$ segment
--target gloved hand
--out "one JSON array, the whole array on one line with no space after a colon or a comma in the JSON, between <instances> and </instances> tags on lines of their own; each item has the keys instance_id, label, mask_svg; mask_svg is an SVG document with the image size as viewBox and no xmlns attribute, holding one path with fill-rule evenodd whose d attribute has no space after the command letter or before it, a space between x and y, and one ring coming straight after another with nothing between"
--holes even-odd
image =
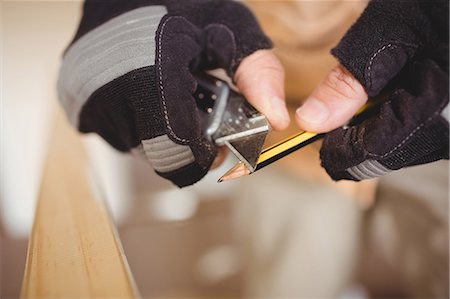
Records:
<instances>
[{"instance_id":1,"label":"gloved hand","mask_svg":"<svg viewBox=\"0 0 450 299\"><path fill-rule=\"evenodd\" d=\"M59 96L72 124L82 132L96 132L119 151L130 151L145 156L159 175L170 180L180 187L190 185L201 179L208 171L216 155L217 149L202 133L200 121L193 94L197 84L191 73L209 69L224 68L232 78L241 62L251 54L259 57L255 51L271 48L271 42L262 32L251 12L242 5L233 1L211 0L165 0L86 0L80 25L73 41L65 53L58 83ZM249 73L244 71L242 85L249 81ZM254 105L267 110L267 101Z\"/></svg>"},{"instance_id":2,"label":"gloved hand","mask_svg":"<svg viewBox=\"0 0 450 299\"><path fill-rule=\"evenodd\" d=\"M448 60L449 29L448 0L424 1L415 0L407 1L372 0L357 22L353 25L332 53L341 62L317 88L297 112L296 119L301 127L310 131L327 132L345 124L367 100L368 96L374 97L387 91L387 101L382 105L378 114L356 125L337 129L327 134L320 152L323 167L334 180L346 179L359 180L376 177L401 168L449 158L448 91L449 93Z\"/></svg>"}]
</instances>

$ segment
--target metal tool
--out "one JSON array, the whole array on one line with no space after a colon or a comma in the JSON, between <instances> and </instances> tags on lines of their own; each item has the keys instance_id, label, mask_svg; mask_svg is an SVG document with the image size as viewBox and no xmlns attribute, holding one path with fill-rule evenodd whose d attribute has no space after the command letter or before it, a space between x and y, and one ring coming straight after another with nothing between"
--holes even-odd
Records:
<instances>
[{"instance_id":1,"label":"metal tool","mask_svg":"<svg viewBox=\"0 0 450 299\"><path fill-rule=\"evenodd\" d=\"M266 117L249 104L243 96L231 89L228 83L213 76L206 74L197 74L196 78L198 82L198 87L194 94L200 113L205 135L218 146L227 146L230 150L249 170L254 171L270 127Z\"/></svg>"},{"instance_id":2,"label":"metal tool","mask_svg":"<svg viewBox=\"0 0 450 299\"><path fill-rule=\"evenodd\" d=\"M270 129L266 117L249 104L244 97L230 88L227 82L206 74L196 76L199 84L194 96L200 111L205 135L218 146L226 145L240 161L219 179L220 182L237 178L248 175L296 151L325 136L325 134L321 134L302 131L282 141L263 150L264 141ZM356 123L374 112L385 100L385 95L373 99L358 111L350 122Z\"/></svg>"},{"instance_id":3,"label":"metal tool","mask_svg":"<svg viewBox=\"0 0 450 299\"><path fill-rule=\"evenodd\" d=\"M256 165L253 169L248 168L244 163L240 162L238 163L223 175L217 182L221 182L235 179L249 175L306 146L319 139L323 138L327 134L321 133L322 134L311 132L302 131L265 149L263 149L257 160ZM350 125L354 125L360 122L374 114L385 100L386 96L382 95L372 99L363 106L349 122Z\"/></svg>"}]
</instances>

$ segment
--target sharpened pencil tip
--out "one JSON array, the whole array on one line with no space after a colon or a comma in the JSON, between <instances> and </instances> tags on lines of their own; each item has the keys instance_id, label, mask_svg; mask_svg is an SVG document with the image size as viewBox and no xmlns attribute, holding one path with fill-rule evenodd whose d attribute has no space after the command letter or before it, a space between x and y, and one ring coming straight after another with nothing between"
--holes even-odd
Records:
<instances>
[{"instance_id":1,"label":"sharpened pencil tip","mask_svg":"<svg viewBox=\"0 0 450 299\"><path fill-rule=\"evenodd\" d=\"M231 180L236 179L240 177L248 175L251 173L249 169L241 162L239 162L222 176L218 181L219 183L222 182Z\"/></svg>"}]
</instances>

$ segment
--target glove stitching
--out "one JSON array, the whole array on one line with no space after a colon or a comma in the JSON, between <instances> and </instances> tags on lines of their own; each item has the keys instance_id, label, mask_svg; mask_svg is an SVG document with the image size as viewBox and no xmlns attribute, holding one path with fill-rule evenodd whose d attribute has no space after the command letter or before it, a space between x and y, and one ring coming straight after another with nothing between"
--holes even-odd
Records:
<instances>
[{"instance_id":1,"label":"glove stitching","mask_svg":"<svg viewBox=\"0 0 450 299\"><path fill-rule=\"evenodd\" d=\"M176 135L171 126L168 116L167 108L165 100L165 95L163 86L162 81L162 38L165 27L168 22L172 19L176 18L180 18L185 19L182 17L172 16L174 17L168 17L161 26L161 31L158 40L158 59L159 83L161 94L161 96L165 121L170 135L175 139L183 143L190 143L190 140L180 138ZM212 153L211 145L203 141L201 137L199 137L191 141L200 141L200 144L206 145L206 150L210 153Z\"/></svg>"},{"instance_id":2,"label":"glove stitching","mask_svg":"<svg viewBox=\"0 0 450 299\"><path fill-rule=\"evenodd\" d=\"M437 111L431 116L426 119L428 120L426 120L419 125L401 142L391 150L388 152L382 155L372 153L368 153L371 155L375 157L382 158L384 158L391 154L406 143L414 135L421 129L425 126L426 123L431 121L434 118L440 114L440 112L444 107L447 103L447 101L444 101L439 107Z\"/></svg>"},{"instance_id":3,"label":"glove stitching","mask_svg":"<svg viewBox=\"0 0 450 299\"><path fill-rule=\"evenodd\" d=\"M382 52L388 49L392 49L391 50L396 48L400 46L390 43L386 45L385 45L378 50L377 51L377 52L373 54L369 61L368 67L367 68L367 72L369 84L368 89L370 90L372 87L372 74L371 72L373 63L375 58ZM405 43L399 43L403 46L408 47L414 49L415 49L419 46L413 44Z\"/></svg>"},{"instance_id":4,"label":"glove stitching","mask_svg":"<svg viewBox=\"0 0 450 299\"><path fill-rule=\"evenodd\" d=\"M385 45L379 49L378 50L375 54L373 54L369 61L368 67L367 67L369 83L369 91L372 87L372 83L371 68L374 60L379 54L385 50L390 49L395 49L397 46L390 43L386 45Z\"/></svg>"},{"instance_id":5,"label":"glove stitching","mask_svg":"<svg viewBox=\"0 0 450 299\"><path fill-rule=\"evenodd\" d=\"M183 143L189 143L189 140L181 138L178 137L173 130L170 124L170 122L168 116L167 108L165 100L165 95L163 86L162 81L162 38L165 27L168 22L172 19L176 18L178 17L168 17L164 22L161 27L161 31L159 36L158 45L158 59L159 65L158 63L159 79L159 85L161 93L161 100L162 100L164 116L166 125L169 131L169 134L176 140Z\"/></svg>"}]
</instances>

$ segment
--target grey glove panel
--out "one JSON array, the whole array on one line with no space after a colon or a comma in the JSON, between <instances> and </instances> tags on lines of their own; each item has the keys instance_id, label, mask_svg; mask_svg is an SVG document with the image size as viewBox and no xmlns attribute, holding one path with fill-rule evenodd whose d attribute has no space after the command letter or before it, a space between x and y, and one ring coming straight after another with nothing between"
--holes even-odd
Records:
<instances>
[{"instance_id":1,"label":"grey glove panel","mask_svg":"<svg viewBox=\"0 0 450 299\"><path fill-rule=\"evenodd\" d=\"M168 12L164 6L151 6L136 9L114 18L94 29L80 38L68 49L63 61L58 82L58 88L59 98L63 105L72 124L78 128L80 110L95 91L109 82L133 70L155 64L155 33L161 18Z\"/></svg>"},{"instance_id":2,"label":"grey glove panel","mask_svg":"<svg viewBox=\"0 0 450 299\"><path fill-rule=\"evenodd\" d=\"M190 147L186 145L182 145L174 143L167 135L163 135L154 138L141 141L143 149L148 160L154 169L159 172L164 173L170 172L183 167L192 163L195 161L194 156Z\"/></svg>"},{"instance_id":3,"label":"grey glove panel","mask_svg":"<svg viewBox=\"0 0 450 299\"><path fill-rule=\"evenodd\" d=\"M80 112L82 108L95 91L117 78L137 69L155 64L155 34L162 17L168 13L164 6L149 6L132 10L112 19L89 32L76 41L65 54L58 83L58 91L63 105L72 124L78 127ZM177 144L164 135L141 141L141 145L131 150L133 154L147 159L155 170L161 172L170 172L194 162L194 156L189 146Z\"/></svg>"},{"instance_id":4,"label":"grey glove panel","mask_svg":"<svg viewBox=\"0 0 450 299\"><path fill-rule=\"evenodd\" d=\"M392 170L386 167L377 161L375 160L366 160L358 165L351 167L345 170L351 175L351 176L357 180L361 180L379 177L384 175L391 171L393 171Z\"/></svg>"},{"instance_id":5,"label":"grey glove panel","mask_svg":"<svg viewBox=\"0 0 450 299\"><path fill-rule=\"evenodd\" d=\"M159 173L169 173L185 167L195 162L194 154L189 146L177 144L170 140L166 134L165 135L142 141L140 145L130 150L133 155L145 161L149 162L153 169Z\"/></svg>"}]
</instances>

